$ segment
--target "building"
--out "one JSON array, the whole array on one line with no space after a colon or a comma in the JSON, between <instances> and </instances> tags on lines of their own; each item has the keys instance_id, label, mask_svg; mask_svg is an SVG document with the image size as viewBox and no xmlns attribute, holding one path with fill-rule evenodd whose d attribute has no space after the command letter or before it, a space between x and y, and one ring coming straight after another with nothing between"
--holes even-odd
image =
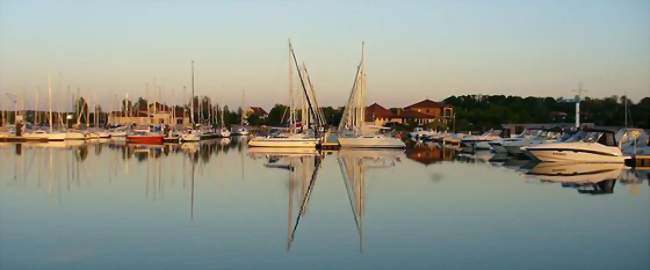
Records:
<instances>
[{"instance_id":1,"label":"building","mask_svg":"<svg viewBox=\"0 0 650 270\"><path fill-rule=\"evenodd\" d=\"M427 99L416 103L405 107L404 108L401 114L402 118L404 122L416 123L420 125L423 125L435 122L439 122L443 124L447 124L453 117L454 113L453 107L449 105L439 102L437 102Z\"/></svg>"},{"instance_id":2,"label":"building","mask_svg":"<svg viewBox=\"0 0 650 270\"><path fill-rule=\"evenodd\" d=\"M264 119L268 117L268 114L263 108L259 107L251 106L246 109L246 116L255 115L259 117L260 119Z\"/></svg>"},{"instance_id":3,"label":"building","mask_svg":"<svg viewBox=\"0 0 650 270\"><path fill-rule=\"evenodd\" d=\"M401 123L401 119L395 114L389 110L382 106L377 103L373 103L373 104L365 108L365 122L372 125L379 126L383 126L389 123Z\"/></svg>"},{"instance_id":4,"label":"building","mask_svg":"<svg viewBox=\"0 0 650 270\"><path fill-rule=\"evenodd\" d=\"M443 124L447 124L453 117L453 107L442 103L436 102L426 99L426 100L413 104L403 108L395 108L387 109L377 103L375 103L365 108L365 121L370 124L378 126L383 126L390 123L400 124L407 123L411 123L419 125L424 125L436 122Z\"/></svg>"},{"instance_id":5,"label":"building","mask_svg":"<svg viewBox=\"0 0 650 270\"><path fill-rule=\"evenodd\" d=\"M169 106L155 102L148 105L149 111L142 111L132 112L127 115L125 112L119 111L114 111L109 114L108 123L112 125L131 125L133 124L138 125L161 124L173 126L176 125L190 125L190 118L186 116L183 110L175 111L175 117L172 117L172 110Z\"/></svg>"}]
</instances>

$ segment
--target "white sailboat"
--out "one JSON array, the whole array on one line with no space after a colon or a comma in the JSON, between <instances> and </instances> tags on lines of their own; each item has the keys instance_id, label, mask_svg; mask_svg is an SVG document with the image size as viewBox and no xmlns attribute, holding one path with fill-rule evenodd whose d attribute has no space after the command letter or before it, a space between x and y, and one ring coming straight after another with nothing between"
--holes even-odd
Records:
<instances>
[{"instance_id":1,"label":"white sailboat","mask_svg":"<svg viewBox=\"0 0 650 270\"><path fill-rule=\"evenodd\" d=\"M202 133L199 128L197 130L194 115L194 87L194 62L192 59L191 66L191 81L192 95L190 101L190 115L192 127L182 132L180 136L181 141L186 142L193 142L200 141ZM200 98L199 103L200 105Z\"/></svg>"},{"instance_id":2,"label":"white sailboat","mask_svg":"<svg viewBox=\"0 0 650 270\"><path fill-rule=\"evenodd\" d=\"M66 136L66 132L55 131L53 128L52 100L52 93L51 80L48 75L48 87L49 117L48 122L49 120L49 131L42 130L38 130L30 132L28 132L23 135L24 139L29 140L38 140L59 141L64 140Z\"/></svg>"},{"instance_id":3,"label":"white sailboat","mask_svg":"<svg viewBox=\"0 0 650 270\"><path fill-rule=\"evenodd\" d=\"M313 105L315 98L314 94L310 97L306 88L302 72L299 67L291 42L289 40L289 89L290 99L289 132L283 132L271 133L266 136L257 136L253 138L248 142L248 146L253 147L271 147L290 148L294 147L303 148L315 148L318 144L320 140L318 137L318 126L315 131L310 129L310 124L311 118L317 118ZM293 83L293 69L294 63L302 86L302 90L294 94ZM298 130L297 125L296 101L299 101L303 104L301 121L300 126L300 130Z\"/></svg>"},{"instance_id":4,"label":"white sailboat","mask_svg":"<svg viewBox=\"0 0 650 270\"><path fill-rule=\"evenodd\" d=\"M382 127L374 127L366 125L365 120L365 105L366 83L365 45L365 43L362 43L362 52L361 63L358 65L353 86L338 129L338 140L341 147L378 148L403 148L407 145L401 140L384 134L379 134L376 130L387 129Z\"/></svg>"}]
</instances>

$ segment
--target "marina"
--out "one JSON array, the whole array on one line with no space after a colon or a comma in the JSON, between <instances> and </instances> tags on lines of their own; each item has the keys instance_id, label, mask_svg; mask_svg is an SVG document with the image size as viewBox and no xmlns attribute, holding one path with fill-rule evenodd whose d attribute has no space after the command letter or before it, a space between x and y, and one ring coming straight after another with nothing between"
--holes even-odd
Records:
<instances>
[{"instance_id":1,"label":"marina","mask_svg":"<svg viewBox=\"0 0 650 270\"><path fill-rule=\"evenodd\" d=\"M346 149L324 152L306 148L248 147L244 136L178 144L131 144L121 140L0 143L2 182L0 205L0 256L3 268L84 268L104 265L108 268L132 268L145 262L149 268L180 267L190 260L198 268L246 268L250 260L266 260L271 268L301 269L300 264L325 265L332 262L344 263L350 268L427 268L432 264L459 268L473 267L477 260L489 268L514 267L543 270L552 265L564 268L609 267L642 268L647 262L648 246L643 235L648 233L650 186L648 169L634 169L621 164L536 162L513 158L496 161L492 152L467 154L430 142L408 142L406 149ZM604 251L612 256L607 261L579 260L560 254L575 253L582 257L599 256ZM468 250L475 254L472 261L454 259L454 254ZM132 254L115 263L112 258L116 254ZM498 250L490 243L500 242Z\"/></svg>"}]
</instances>

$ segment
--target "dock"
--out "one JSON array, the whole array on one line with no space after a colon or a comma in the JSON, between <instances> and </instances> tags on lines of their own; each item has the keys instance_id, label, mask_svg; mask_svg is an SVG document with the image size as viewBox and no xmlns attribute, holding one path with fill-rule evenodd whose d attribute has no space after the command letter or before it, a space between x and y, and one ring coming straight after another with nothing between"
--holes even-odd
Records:
<instances>
[{"instance_id":1,"label":"dock","mask_svg":"<svg viewBox=\"0 0 650 270\"><path fill-rule=\"evenodd\" d=\"M329 134L325 136L322 142L320 144L320 149L325 150L336 150L340 148L340 144L339 143L336 135L332 134Z\"/></svg>"},{"instance_id":2,"label":"dock","mask_svg":"<svg viewBox=\"0 0 650 270\"><path fill-rule=\"evenodd\" d=\"M625 159L625 165L630 167L637 168L643 168L650 169L650 155L635 155L637 156L633 156L629 159Z\"/></svg>"}]
</instances>

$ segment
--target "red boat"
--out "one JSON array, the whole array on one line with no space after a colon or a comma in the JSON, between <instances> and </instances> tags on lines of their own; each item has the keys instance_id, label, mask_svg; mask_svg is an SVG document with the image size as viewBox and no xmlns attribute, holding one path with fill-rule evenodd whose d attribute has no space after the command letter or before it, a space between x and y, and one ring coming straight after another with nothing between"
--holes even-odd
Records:
<instances>
[{"instance_id":1,"label":"red boat","mask_svg":"<svg viewBox=\"0 0 650 270\"><path fill-rule=\"evenodd\" d=\"M127 143L142 144L163 144L164 140L164 136L158 133L140 132L135 132L137 133L130 134L126 136Z\"/></svg>"}]
</instances>

